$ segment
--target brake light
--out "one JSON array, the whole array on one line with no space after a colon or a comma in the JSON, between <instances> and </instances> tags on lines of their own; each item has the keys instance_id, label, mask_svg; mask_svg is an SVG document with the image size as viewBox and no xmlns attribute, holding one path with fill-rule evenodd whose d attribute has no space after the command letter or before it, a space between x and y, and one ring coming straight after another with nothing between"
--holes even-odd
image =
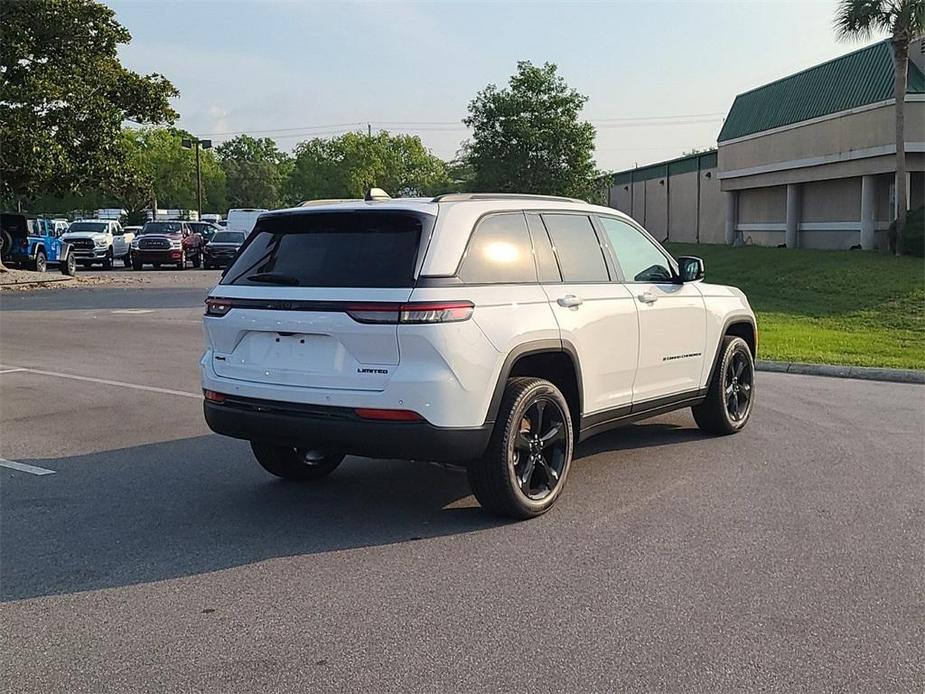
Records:
<instances>
[{"instance_id":1,"label":"brake light","mask_svg":"<svg viewBox=\"0 0 925 694\"><path fill-rule=\"evenodd\" d=\"M206 315L220 317L228 313L232 307L231 301L226 299L210 297L206 299Z\"/></svg>"},{"instance_id":2,"label":"brake light","mask_svg":"<svg viewBox=\"0 0 925 694\"><path fill-rule=\"evenodd\" d=\"M396 324L428 324L458 322L468 320L472 315L474 308L474 303L467 301L458 301L454 302L416 302L404 304L395 304L381 303L348 305L345 310L349 316L358 322L363 323Z\"/></svg>"},{"instance_id":3,"label":"brake light","mask_svg":"<svg viewBox=\"0 0 925 694\"><path fill-rule=\"evenodd\" d=\"M203 392L205 400L216 403L223 403L225 399L225 394L209 390L204 390Z\"/></svg>"},{"instance_id":4,"label":"brake light","mask_svg":"<svg viewBox=\"0 0 925 694\"><path fill-rule=\"evenodd\" d=\"M401 422L420 421L424 418L414 411L407 410L387 409L358 408L354 410L359 418L370 420Z\"/></svg>"}]
</instances>

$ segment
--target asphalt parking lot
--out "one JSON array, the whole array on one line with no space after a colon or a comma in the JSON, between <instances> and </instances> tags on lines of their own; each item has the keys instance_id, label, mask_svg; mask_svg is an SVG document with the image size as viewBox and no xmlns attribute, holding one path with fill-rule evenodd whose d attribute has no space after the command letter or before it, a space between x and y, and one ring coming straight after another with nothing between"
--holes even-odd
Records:
<instances>
[{"instance_id":1,"label":"asphalt parking lot","mask_svg":"<svg viewBox=\"0 0 925 694\"><path fill-rule=\"evenodd\" d=\"M0 684L10 692L241 691L734 691L923 691L925 654L923 547L925 387L760 373L757 409L746 432L726 439L703 436L686 410L607 434L580 446L565 495L552 512L534 521L508 524L483 515L470 495L464 473L428 464L350 459L319 486L294 486L269 477L252 461L247 444L211 435L202 420L198 376L202 300L219 273L189 270L144 273L144 282L0 295L0 458L51 472L43 475L0 466Z\"/></svg>"}]
</instances>

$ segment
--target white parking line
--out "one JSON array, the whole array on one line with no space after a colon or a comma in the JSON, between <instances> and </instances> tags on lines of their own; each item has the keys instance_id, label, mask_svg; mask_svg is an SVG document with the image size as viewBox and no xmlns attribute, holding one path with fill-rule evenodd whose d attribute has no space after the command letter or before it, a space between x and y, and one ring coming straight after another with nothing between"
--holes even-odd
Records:
<instances>
[{"instance_id":1,"label":"white parking line","mask_svg":"<svg viewBox=\"0 0 925 694\"><path fill-rule=\"evenodd\" d=\"M0 373L22 372L46 376L122 387L126 388L198 399L202 399L202 394L130 383L106 379L102 379L77 375L42 370L22 367L5 367L0 364Z\"/></svg>"},{"instance_id":2,"label":"white parking line","mask_svg":"<svg viewBox=\"0 0 925 694\"><path fill-rule=\"evenodd\" d=\"M9 369L0 370L0 374L11 373L19 372L25 370L21 368L7 368Z\"/></svg>"},{"instance_id":3,"label":"white parking line","mask_svg":"<svg viewBox=\"0 0 925 694\"><path fill-rule=\"evenodd\" d=\"M119 309L117 310L112 310L111 313L114 314L125 314L136 315L152 313L155 311L152 309Z\"/></svg>"},{"instance_id":4,"label":"white parking line","mask_svg":"<svg viewBox=\"0 0 925 694\"><path fill-rule=\"evenodd\" d=\"M40 476L44 475L55 474L54 470L47 469L22 463L1 458L0 459L0 467L4 467Z\"/></svg>"}]
</instances>

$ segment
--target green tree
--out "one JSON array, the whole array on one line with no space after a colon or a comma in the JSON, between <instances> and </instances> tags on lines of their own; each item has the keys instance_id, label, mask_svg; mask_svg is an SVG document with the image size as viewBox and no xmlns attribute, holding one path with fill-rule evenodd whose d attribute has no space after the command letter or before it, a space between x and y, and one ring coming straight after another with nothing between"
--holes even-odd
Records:
<instances>
[{"instance_id":1,"label":"green tree","mask_svg":"<svg viewBox=\"0 0 925 694\"><path fill-rule=\"evenodd\" d=\"M416 135L393 135L382 131L373 135L350 132L333 139L317 138L300 143L295 150L295 157L287 188L287 195L291 202L322 198L361 198L368 188L381 187L393 196L411 196L428 195L446 190L449 183L446 164L427 150Z\"/></svg>"},{"instance_id":2,"label":"green tree","mask_svg":"<svg viewBox=\"0 0 925 694\"><path fill-rule=\"evenodd\" d=\"M896 194L899 201L896 223L890 227L889 243L891 251L898 255L902 253L908 196L906 176L905 141L905 106L908 66L908 49L910 41L925 31L925 0L839 0L835 21L837 35L844 39L866 39L876 33L889 33L893 50L894 70L896 164Z\"/></svg>"},{"instance_id":3,"label":"green tree","mask_svg":"<svg viewBox=\"0 0 925 694\"><path fill-rule=\"evenodd\" d=\"M469 105L469 115L462 121L472 129L472 139L467 145L467 160L473 171L475 189L482 191L569 195L587 199L596 195L598 174L593 159L595 129L591 124L580 120L580 113L588 98L570 88L551 62L538 67L527 61L521 61L505 89L490 83Z\"/></svg>"},{"instance_id":4,"label":"green tree","mask_svg":"<svg viewBox=\"0 0 925 694\"><path fill-rule=\"evenodd\" d=\"M169 104L169 98L178 94L172 84L161 75L142 76L121 66L116 47L132 40L128 31L116 21L113 10L93 0L20 0L0 3L0 147L0 196L9 205L43 194L125 187L125 150L122 146L122 123L127 120L145 123L172 122L177 115Z\"/></svg>"},{"instance_id":5,"label":"green tree","mask_svg":"<svg viewBox=\"0 0 925 694\"><path fill-rule=\"evenodd\" d=\"M291 159L278 149L274 141L269 138L254 138L247 135L239 135L217 147L216 151L226 177L227 197L230 207L251 207L272 209L280 206L283 201L283 188L291 168Z\"/></svg>"},{"instance_id":6,"label":"green tree","mask_svg":"<svg viewBox=\"0 0 925 694\"><path fill-rule=\"evenodd\" d=\"M197 204L195 154L193 150L183 148L181 143L184 138L193 139L190 133L174 128L147 127L136 129L127 129L124 134L124 145L126 152L126 166L125 185L120 191L120 198L127 209L131 210L155 204L162 208L195 209ZM226 210L225 174L211 150L200 151L204 211L220 212Z\"/></svg>"}]
</instances>

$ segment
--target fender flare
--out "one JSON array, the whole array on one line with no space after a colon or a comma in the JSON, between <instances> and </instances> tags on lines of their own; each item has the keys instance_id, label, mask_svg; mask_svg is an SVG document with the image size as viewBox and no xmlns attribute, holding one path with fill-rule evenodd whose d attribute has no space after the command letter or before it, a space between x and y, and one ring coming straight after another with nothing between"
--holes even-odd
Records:
<instances>
[{"instance_id":1,"label":"fender flare","mask_svg":"<svg viewBox=\"0 0 925 694\"><path fill-rule=\"evenodd\" d=\"M756 340L756 344L754 357L757 358L757 327L756 322L753 316L745 313L740 313L728 317L725 321L715 348L708 377L703 387L709 388L714 377L716 368L719 360L723 337L725 337L730 327L734 325L744 323L750 325Z\"/></svg>"},{"instance_id":2,"label":"fender flare","mask_svg":"<svg viewBox=\"0 0 925 694\"><path fill-rule=\"evenodd\" d=\"M568 355L572 363L576 375L579 409L579 413L573 413L574 417L580 418L583 407L583 384L579 358L577 350L569 340L554 339L531 341L518 345L509 352L502 365L490 402L485 421L485 425L493 425L496 420L507 381L516 361L522 357L550 353L554 354L563 353Z\"/></svg>"}]
</instances>

